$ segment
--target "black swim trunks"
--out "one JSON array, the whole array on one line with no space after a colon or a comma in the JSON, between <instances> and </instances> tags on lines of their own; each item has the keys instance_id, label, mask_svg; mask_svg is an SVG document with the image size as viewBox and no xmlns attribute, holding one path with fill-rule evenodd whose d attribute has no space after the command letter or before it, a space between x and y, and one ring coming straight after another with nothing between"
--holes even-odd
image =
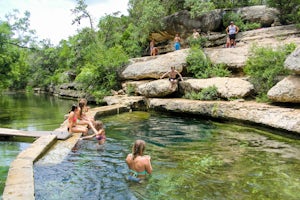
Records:
<instances>
[{"instance_id":1,"label":"black swim trunks","mask_svg":"<svg viewBox=\"0 0 300 200\"><path fill-rule=\"evenodd\" d=\"M236 39L236 34L230 34L229 37L231 39Z\"/></svg>"}]
</instances>

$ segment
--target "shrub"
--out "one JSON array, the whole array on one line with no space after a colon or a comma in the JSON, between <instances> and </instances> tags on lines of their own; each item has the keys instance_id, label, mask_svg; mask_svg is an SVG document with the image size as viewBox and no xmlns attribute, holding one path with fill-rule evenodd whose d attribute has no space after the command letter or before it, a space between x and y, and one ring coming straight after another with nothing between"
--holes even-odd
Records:
<instances>
[{"instance_id":1,"label":"shrub","mask_svg":"<svg viewBox=\"0 0 300 200\"><path fill-rule=\"evenodd\" d=\"M131 84L127 84L126 88L126 92L129 96L134 95L135 91L135 87Z\"/></svg>"},{"instance_id":2,"label":"shrub","mask_svg":"<svg viewBox=\"0 0 300 200\"><path fill-rule=\"evenodd\" d=\"M204 37L200 37L196 39L192 37L194 36L190 36L188 39L188 43L190 47L201 48L203 48L205 44L205 43L207 40L208 39Z\"/></svg>"},{"instance_id":3,"label":"shrub","mask_svg":"<svg viewBox=\"0 0 300 200\"><path fill-rule=\"evenodd\" d=\"M218 65L213 65L210 60L205 54L202 49L195 46L191 47L191 48L186 60L188 65L187 70L188 73L196 78L203 78L218 77L222 77L229 76L231 73L223 66L225 65L216 64Z\"/></svg>"},{"instance_id":4,"label":"shrub","mask_svg":"<svg viewBox=\"0 0 300 200\"><path fill-rule=\"evenodd\" d=\"M200 92L196 93L198 92L193 92L187 93L184 97L184 98L198 100L217 100L219 99L218 94L217 88L214 84L214 86L212 86L202 89Z\"/></svg>"},{"instance_id":5,"label":"shrub","mask_svg":"<svg viewBox=\"0 0 300 200\"><path fill-rule=\"evenodd\" d=\"M267 93L270 89L272 87L279 81L279 76L284 76L290 73L284 68L283 64L288 54L289 54L296 48L295 44L291 43L291 44L286 45L275 50L270 47L251 47L251 54L246 62L246 65L244 69L245 73L250 76L250 81L254 86L258 95L258 100L264 101Z\"/></svg>"}]
</instances>

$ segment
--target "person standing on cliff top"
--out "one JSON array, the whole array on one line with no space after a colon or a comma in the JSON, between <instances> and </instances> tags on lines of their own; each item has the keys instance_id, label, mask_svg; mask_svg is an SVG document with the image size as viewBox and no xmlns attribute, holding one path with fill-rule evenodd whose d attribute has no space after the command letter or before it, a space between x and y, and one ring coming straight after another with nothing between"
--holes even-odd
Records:
<instances>
[{"instance_id":1,"label":"person standing on cliff top","mask_svg":"<svg viewBox=\"0 0 300 200\"><path fill-rule=\"evenodd\" d=\"M236 43L235 38L236 40L236 35L239 31L239 27L233 24L235 23L232 21L231 21L229 26L226 28L226 32L229 36L230 42L230 47L236 47Z\"/></svg>"}]
</instances>

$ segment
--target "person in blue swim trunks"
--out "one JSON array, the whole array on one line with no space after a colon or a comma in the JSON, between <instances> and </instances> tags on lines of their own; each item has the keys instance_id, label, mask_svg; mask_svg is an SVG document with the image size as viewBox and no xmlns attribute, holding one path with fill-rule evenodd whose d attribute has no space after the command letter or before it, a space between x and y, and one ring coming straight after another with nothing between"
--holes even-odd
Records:
<instances>
[{"instance_id":1,"label":"person in blue swim trunks","mask_svg":"<svg viewBox=\"0 0 300 200\"><path fill-rule=\"evenodd\" d=\"M141 140L136 140L132 148L132 153L128 154L126 158L126 162L128 166L129 170L129 175L127 179L134 182L140 183L145 179L147 174L151 174L152 172L151 157L148 155L144 155L144 153L146 145L145 141Z\"/></svg>"},{"instance_id":2,"label":"person in blue swim trunks","mask_svg":"<svg viewBox=\"0 0 300 200\"><path fill-rule=\"evenodd\" d=\"M181 39L179 35L180 34L176 34L174 40L175 44L174 45L175 50L180 50L180 43Z\"/></svg>"}]
</instances>

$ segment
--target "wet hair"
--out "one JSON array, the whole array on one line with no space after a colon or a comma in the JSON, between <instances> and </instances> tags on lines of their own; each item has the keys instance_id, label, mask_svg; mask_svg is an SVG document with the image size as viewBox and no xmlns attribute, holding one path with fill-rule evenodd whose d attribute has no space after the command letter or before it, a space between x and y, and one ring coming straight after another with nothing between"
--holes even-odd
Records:
<instances>
[{"instance_id":1,"label":"wet hair","mask_svg":"<svg viewBox=\"0 0 300 200\"><path fill-rule=\"evenodd\" d=\"M78 107L76 104L73 104L70 111L69 112L69 113L76 110Z\"/></svg>"},{"instance_id":2,"label":"wet hair","mask_svg":"<svg viewBox=\"0 0 300 200\"><path fill-rule=\"evenodd\" d=\"M87 105L87 99L83 98L79 100L79 103L84 103L82 104Z\"/></svg>"},{"instance_id":3,"label":"wet hair","mask_svg":"<svg viewBox=\"0 0 300 200\"><path fill-rule=\"evenodd\" d=\"M82 100L81 98L78 104L81 109L80 110L80 116L82 116L83 110L83 109L87 104L87 100L83 98Z\"/></svg>"},{"instance_id":4,"label":"wet hair","mask_svg":"<svg viewBox=\"0 0 300 200\"><path fill-rule=\"evenodd\" d=\"M103 124L102 121L95 121L95 129L98 131L103 128Z\"/></svg>"},{"instance_id":5,"label":"wet hair","mask_svg":"<svg viewBox=\"0 0 300 200\"><path fill-rule=\"evenodd\" d=\"M146 145L144 140L136 140L133 146L132 150L133 156L133 160L139 155L143 155L143 153L145 149Z\"/></svg>"},{"instance_id":6,"label":"wet hair","mask_svg":"<svg viewBox=\"0 0 300 200\"><path fill-rule=\"evenodd\" d=\"M80 103L78 104L80 108L80 116L82 116L83 111L83 107L86 105L82 102L78 102Z\"/></svg>"}]
</instances>

